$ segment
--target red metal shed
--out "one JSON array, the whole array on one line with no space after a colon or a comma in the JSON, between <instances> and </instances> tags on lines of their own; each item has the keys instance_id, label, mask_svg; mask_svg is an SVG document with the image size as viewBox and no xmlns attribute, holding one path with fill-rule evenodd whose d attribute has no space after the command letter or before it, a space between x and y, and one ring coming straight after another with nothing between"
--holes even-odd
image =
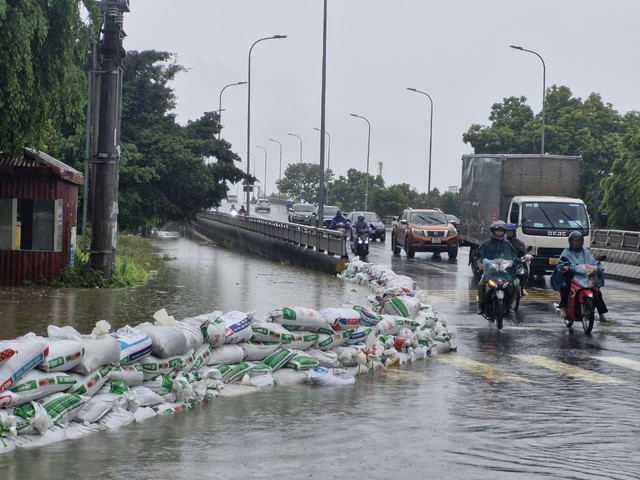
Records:
<instances>
[{"instance_id":1,"label":"red metal shed","mask_svg":"<svg viewBox=\"0 0 640 480\"><path fill-rule=\"evenodd\" d=\"M0 156L0 286L19 285L26 281L37 283L42 279L53 280L63 268L71 264L76 246L78 189L85 181L81 173L45 153L25 148L22 156Z\"/></svg>"}]
</instances>

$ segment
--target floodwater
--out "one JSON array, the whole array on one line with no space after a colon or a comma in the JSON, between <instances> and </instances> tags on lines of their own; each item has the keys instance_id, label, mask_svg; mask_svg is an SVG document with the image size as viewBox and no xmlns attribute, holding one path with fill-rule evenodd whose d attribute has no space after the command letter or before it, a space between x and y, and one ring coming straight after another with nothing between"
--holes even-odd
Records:
<instances>
[{"instance_id":1,"label":"floodwater","mask_svg":"<svg viewBox=\"0 0 640 480\"><path fill-rule=\"evenodd\" d=\"M434 356L418 363L358 380L355 386L346 388L282 387L238 398L220 398L177 415L157 417L142 423L34 450L19 450L0 457L0 479L65 478L143 479L152 478L198 478L261 479L265 478L436 479L640 479L640 377L636 325L597 327L593 336L572 335L540 316L522 325L508 325L499 333L471 313L469 302L442 302L451 325L458 326L458 352ZM145 286L127 290L0 290L0 338L10 338L28 331L45 334L47 324L70 325L87 334L98 319L107 319L113 328L147 321L160 307L179 318L216 309L254 311L259 315L285 305L319 308L366 300L367 288L320 273L297 269L179 238L159 243L164 252L176 257L167 272ZM442 289L469 290L468 279L445 262L440 280ZM411 265L416 278L423 274L419 262L389 260L391 268ZM375 244L373 258L388 259L390 252Z\"/></svg>"}]
</instances>

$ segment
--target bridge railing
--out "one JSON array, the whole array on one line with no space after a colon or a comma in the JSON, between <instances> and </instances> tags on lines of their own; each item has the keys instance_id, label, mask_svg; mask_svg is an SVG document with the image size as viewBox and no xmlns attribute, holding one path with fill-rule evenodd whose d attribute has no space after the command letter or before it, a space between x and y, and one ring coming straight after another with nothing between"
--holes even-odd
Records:
<instances>
[{"instance_id":1,"label":"bridge railing","mask_svg":"<svg viewBox=\"0 0 640 480\"><path fill-rule=\"evenodd\" d=\"M332 230L301 225L292 223L269 220L255 217L239 215L232 216L226 213L208 211L200 213L199 217L223 223L285 241L329 255L336 255L347 259L347 245L348 239L339 232Z\"/></svg>"},{"instance_id":2,"label":"bridge railing","mask_svg":"<svg viewBox=\"0 0 640 480\"><path fill-rule=\"evenodd\" d=\"M640 232L613 230L595 230L592 241L592 246L602 248L606 248L639 251L640 249Z\"/></svg>"}]
</instances>

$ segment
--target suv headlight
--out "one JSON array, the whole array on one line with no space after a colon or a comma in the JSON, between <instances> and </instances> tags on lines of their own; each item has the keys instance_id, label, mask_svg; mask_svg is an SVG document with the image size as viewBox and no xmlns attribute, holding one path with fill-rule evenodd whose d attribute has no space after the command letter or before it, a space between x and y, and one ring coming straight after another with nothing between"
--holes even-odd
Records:
<instances>
[{"instance_id":1,"label":"suv headlight","mask_svg":"<svg viewBox=\"0 0 640 480\"><path fill-rule=\"evenodd\" d=\"M426 236L424 230L413 228L411 230L414 235Z\"/></svg>"},{"instance_id":2,"label":"suv headlight","mask_svg":"<svg viewBox=\"0 0 640 480\"><path fill-rule=\"evenodd\" d=\"M448 230L446 235L449 236L453 236L457 234L457 230L454 228L449 230Z\"/></svg>"}]
</instances>

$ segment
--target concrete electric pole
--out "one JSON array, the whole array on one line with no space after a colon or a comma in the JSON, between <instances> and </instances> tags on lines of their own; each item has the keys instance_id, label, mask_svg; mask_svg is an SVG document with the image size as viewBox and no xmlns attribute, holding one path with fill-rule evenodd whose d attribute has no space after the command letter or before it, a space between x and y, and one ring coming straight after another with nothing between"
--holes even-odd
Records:
<instances>
[{"instance_id":1,"label":"concrete electric pole","mask_svg":"<svg viewBox=\"0 0 640 480\"><path fill-rule=\"evenodd\" d=\"M100 63L99 67L100 71L97 76L98 84L96 91L98 108L96 113L97 123L97 133L95 154L92 158L94 183L93 188L92 235L90 255L90 262L93 269L101 271L105 279L110 280L115 259L117 231L117 207L120 149L120 133L122 78L122 61L125 55L122 43L125 34L122 28L123 12L129 12L129 0L102 0L97 2L103 17L102 34L98 48Z\"/></svg>"}]
</instances>

